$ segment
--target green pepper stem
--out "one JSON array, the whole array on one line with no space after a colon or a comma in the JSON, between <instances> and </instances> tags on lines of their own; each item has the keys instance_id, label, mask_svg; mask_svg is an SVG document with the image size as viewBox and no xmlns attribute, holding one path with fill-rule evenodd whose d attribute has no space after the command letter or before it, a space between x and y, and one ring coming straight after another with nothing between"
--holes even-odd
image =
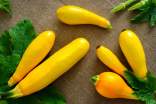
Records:
<instances>
[{"instance_id":1,"label":"green pepper stem","mask_svg":"<svg viewBox=\"0 0 156 104\"><path fill-rule=\"evenodd\" d=\"M137 0L128 0L124 2L119 4L120 5L115 6L111 11L112 13L116 13L117 12L123 10L128 6Z\"/></svg>"}]
</instances>

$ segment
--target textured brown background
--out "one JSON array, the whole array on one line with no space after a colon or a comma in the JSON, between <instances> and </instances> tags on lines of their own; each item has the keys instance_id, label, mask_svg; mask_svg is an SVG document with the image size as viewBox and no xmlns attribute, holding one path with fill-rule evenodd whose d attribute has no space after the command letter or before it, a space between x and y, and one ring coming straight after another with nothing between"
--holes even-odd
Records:
<instances>
[{"instance_id":1,"label":"textured brown background","mask_svg":"<svg viewBox=\"0 0 156 104\"><path fill-rule=\"evenodd\" d=\"M130 100L117 99L111 100L113 99L107 99L97 94L95 90L93 85L90 83L89 78L93 75L97 74L104 71L110 70L104 65L96 58L95 51L95 47L100 44L102 44L108 47L116 53L120 58L123 63L127 65L127 63L122 53L118 44L118 39L119 33L122 29L126 28L130 28L134 30L139 36L144 46L147 58L148 68L154 71L154 68L156 68L156 53L155 55L156 49L156 28L150 29L147 24L135 25L129 23L129 19L131 15L130 13L126 12L119 13L118 15L111 15L110 11L113 5L120 1L118 0L12 0L12 5L13 15L11 18L3 13L0 13L0 33L6 29L13 25L18 21L24 18L28 18L31 19L38 33L48 29L53 29L56 33L56 40L54 48L52 49L52 53L53 53L60 48L69 42L78 37L83 37L87 38L90 42L91 48L87 56L77 64L68 72L55 81L53 84L61 90L65 94L68 104L126 104L141 104L141 102L134 101ZM70 26L60 23L56 17L55 12L58 7L65 5L65 4L69 4L76 5L83 7L90 10L111 20L114 28L110 31L94 26L88 25L74 26Z\"/></svg>"}]
</instances>

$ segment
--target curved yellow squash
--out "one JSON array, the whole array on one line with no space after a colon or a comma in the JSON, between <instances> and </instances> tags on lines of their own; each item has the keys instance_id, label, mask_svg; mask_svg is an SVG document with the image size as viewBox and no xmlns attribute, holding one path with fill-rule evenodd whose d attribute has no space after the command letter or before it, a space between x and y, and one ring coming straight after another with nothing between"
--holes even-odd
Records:
<instances>
[{"instance_id":1,"label":"curved yellow squash","mask_svg":"<svg viewBox=\"0 0 156 104\"><path fill-rule=\"evenodd\" d=\"M25 51L19 64L17 67L17 68L15 72L11 77L8 82L8 85L11 86L15 85L17 83L23 79L23 77L24 77L37 65L42 61L49 52L51 49L54 43L55 39L55 33L52 31L46 31L41 33L30 43L30 44Z\"/></svg>"},{"instance_id":2,"label":"curved yellow squash","mask_svg":"<svg viewBox=\"0 0 156 104\"><path fill-rule=\"evenodd\" d=\"M146 60L144 50L140 40L139 39L135 33L130 30L125 30L121 32L119 39L120 46L122 50L130 65L133 70L135 75L139 78L143 79L146 78L147 71Z\"/></svg>"},{"instance_id":3,"label":"curved yellow squash","mask_svg":"<svg viewBox=\"0 0 156 104\"><path fill-rule=\"evenodd\" d=\"M112 51L107 48L103 46L99 46L96 50L97 57L107 66L115 72L123 76L124 76L125 69L126 70L128 69L122 64L118 58Z\"/></svg>"},{"instance_id":4,"label":"curved yellow squash","mask_svg":"<svg viewBox=\"0 0 156 104\"><path fill-rule=\"evenodd\" d=\"M68 5L66 6L60 7L57 11L57 16L59 19L61 21L67 24L72 25L87 24L91 24L99 26L103 28L106 28L111 29L112 27L111 23L107 19L92 12L77 6Z\"/></svg>"},{"instance_id":5,"label":"curved yellow squash","mask_svg":"<svg viewBox=\"0 0 156 104\"><path fill-rule=\"evenodd\" d=\"M61 49L59 50L51 56L45 61L39 65L39 66L34 69L18 84L17 84L15 88L8 93L12 93L8 97L12 98L25 96L28 95L29 95L38 91L44 88L50 84L54 81L64 73L67 71L75 64L81 59L85 56L89 49L89 44L87 40L83 38L80 38L76 39Z\"/></svg>"}]
</instances>

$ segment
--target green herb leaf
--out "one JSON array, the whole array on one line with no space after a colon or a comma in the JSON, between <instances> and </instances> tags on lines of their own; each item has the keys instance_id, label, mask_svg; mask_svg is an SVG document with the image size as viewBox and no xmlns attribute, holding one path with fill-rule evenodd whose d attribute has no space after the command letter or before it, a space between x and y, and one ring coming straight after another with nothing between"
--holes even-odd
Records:
<instances>
[{"instance_id":1,"label":"green herb leaf","mask_svg":"<svg viewBox=\"0 0 156 104\"><path fill-rule=\"evenodd\" d=\"M156 77L150 73L147 74L147 79L145 80L141 80L136 77L132 72L128 71L125 72L125 77L129 85L133 88L134 92L134 96L135 94L140 100L145 102L147 104L156 104L155 96L153 95L155 95L156 87Z\"/></svg>"},{"instance_id":2,"label":"green herb leaf","mask_svg":"<svg viewBox=\"0 0 156 104\"><path fill-rule=\"evenodd\" d=\"M139 99L147 104L156 104L156 99L155 101L154 93L151 91L153 90L141 89L137 91L135 91L134 95L136 95Z\"/></svg>"},{"instance_id":3,"label":"green herb leaf","mask_svg":"<svg viewBox=\"0 0 156 104\"><path fill-rule=\"evenodd\" d=\"M149 88L154 94L156 90L156 76L149 72L147 75L147 82L146 80L147 88Z\"/></svg>"},{"instance_id":4,"label":"green herb leaf","mask_svg":"<svg viewBox=\"0 0 156 104\"><path fill-rule=\"evenodd\" d=\"M0 104L7 104L9 103L5 100L0 100Z\"/></svg>"},{"instance_id":5,"label":"green herb leaf","mask_svg":"<svg viewBox=\"0 0 156 104\"><path fill-rule=\"evenodd\" d=\"M9 14L11 14L11 13L10 0L0 0L0 10L1 10Z\"/></svg>"},{"instance_id":6,"label":"green herb leaf","mask_svg":"<svg viewBox=\"0 0 156 104\"><path fill-rule=\"evenodd\" d=\"M141 89L145 87L143 86L145 82L141 81L131 72L127 70L126 72L125 70L125 75L124 73L126 80L131 87L136 90L139 90L141 87Z\"/></svg>"},{"instance_id":7,"label":"green herb leaf","mask_svg":"<svg viewBox=\"0 0 156 104\"><path fill-rule=\"evenodd\" d=\"M133 18L132 16L131 22L134 23L140 23L145 22L149 23L150 28L151 27L154 27L156 24L156 0L135 0L134 5L130 5L129 3L130 7L128 10L130 11L134 11L135 10L136 12L136 14ZM123 7L121 6L118 7L117 5L116 8L119 8L117 11L120 11L122 7L123 8L124 6L124 10L125 9L124 5ZM125 1L128 2L128 0ZM113 8L112 10L114 10ZM115 11L116 13L116 9Z\"/></svg>"},{"instance_id":8,"label":"green herb leaf","mask_svg":"<svg viewBox=\"0 0 156 104\"><path fill-rule=\"evenodd\" d=\"M142 7L137 10L138 12L139 13L130 20L134 23L148 22L151 27L155 26L156 24L156 4L154 3L150 0L148 0L148 3L147 3Z\"/></svg>"},{"instance_id":9,"label":"green herb leaf","mask_svg":"<svg viewBox=\"0 0 156 104\"><path fill-rule=\"evenodd\" d=\"M39 92L39 93L29 96L18 99L11 100L11 98L8 102L8 104L66 104L66 101L64 97L58 90L59 89L57 89L53 87L48 87L50 88L46 88L45 90Z\"/></svg>"}]
</instances>

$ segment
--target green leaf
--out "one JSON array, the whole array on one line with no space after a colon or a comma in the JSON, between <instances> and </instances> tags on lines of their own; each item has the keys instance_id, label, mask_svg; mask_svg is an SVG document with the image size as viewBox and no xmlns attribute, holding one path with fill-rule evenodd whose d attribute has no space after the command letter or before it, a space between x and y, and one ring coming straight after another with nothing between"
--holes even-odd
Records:
<instances>
[{"instance_id":1,"label":"green leaf","mask_svg":"<svg viewBox=\"0 0 156 104\"><path fill-rule=\"evenodd\" d=\"M140 80L131 72L127 70L127 72L126 70L124 74L126 79L126 80L131 87L136 90L139 90L141 87L141 89L145 87L143 86L145 83L145 82Z\"/></svg>"},{"instance_id":2,"label":"green leaf","mask_svg":"<svg viewBox=\"0 0 156 104\"><path fill-rule=\"evenodd\" d=\"M134 4L129 6L131 7L127 10L132 11L136 11L136 15L131 18L131 22L134 23L141 23L146 22L148 23L150 27L154 27L156 24L156 0L135 0L135 1L131 3ZM111 10L114 12L115 12L119 11L123 9L125 9L126 5L127 4L121 3L120 5L116 6L117 7ZM125 1L128 2L128 0Z\"/></svg>"},{"instance_id":3,"label":"green leaf","mask_svg":"<svg viewBox=\"0 0 156 104\"><path fill-rule=\"evenodd\" d=\"M137 10L137 15L132 18L131 20L133 23L137 23L148 22L151 27L152 27L156 25L156 5L153 1L155 0L151 1L153 0L148 0L148 2L143 6L138 9Z\"/></svg>"},{"instance_id":4,"label":"green leaf","mask_svg":"<svg viewBox=\"0 0 156 104\"><path fill-rule=\"evenodd\" d=\"M0 55L0 73L2 73L4 74L1 74L0 79L0 85L4 85L8 83L6 82L10 79L9 78L16 68L17 65L19 61L21 56L18 54L11 54L13 55L7 56Z\"/></svg>"},{"instance_id":5,"label":"green leaf","mask_svg":"<svg viewBox=\"0 0 156 104\"><path fill-rule=\"evenodd\" d=\"M11 13L10 0L0 0L0 10L1 10L9 14L11 14Z\"/></svg>"},{"instance_id":6,"label":"green leaf","mask_svg":"<svg viewBox=\"0 0 156 104\"><path fill-rule=\"evenodd\" d=\"M12 49L13 53L14 53L22 55L24 51L28 45L36 36L36 35L33 25L32 27L32 23L28 20L24 20L22 21L16 25L17 26L12 28L8 31L8 35L9 34L11 38L10 37L13 47L13 51Z\"/></svg>"},{"instance_id":7,"label":"green leaf","mask_svg":"<svg viewBox=\"0 0 156 104\"><path fill-rule=\"evenodd\" d=\"M32 25L31 21L27 20L22 20L13 27L3 33L2 34L0 38L0 72L3 73L0 77L0 85L4 85L8 83L7 82L11 74L15 71L16 67L19 62L22 55L24 51L30 42L35 38L35 34L36 34L33 26Z\"/></svg>"},{"instance_id":8,"label":"green leaf","mask_svg":"<svg viewBox=\"0 0 156 104\"><path fill-rule=\"evenodd\" d=\"M47 89L42 91L40 95L39 93L37 96L40 100L41 101L45 104L66 104L66 101L64 97L58 90L59 89L53 88L55 87L51 87Z\"/></svg>"},{"instance_id":9,"label":"green leaf","mask_svg":"<svg viewBox=\"0 0 156 104\"><path fill-rule=\"evenodd\" d=\"M148 89L149 87L152 91L156 91L156 76L149 72L147 76L147 81Z\"/></svg>"},{"instance_id":10,"label":"green leaf","mask_svg":"<svg viewBox=\"0 0 156 104\"><path fill-rule=\"evenodd\" d=\"M147 104L156 104L155 96L156 86L156 77L150 73L147 74L147 79L145 80L141 80L136 77L132 72L128 71L125 72L125 77L129 85L133 88L134 92L134 96L135 94L140 100L145 102Z\"/></svg>"},{"instance_id":11,"label":"green leaf","mask_svg":"<svg viewBox=\"0 0 156 104\"><path fill-rule=\"evenodd\" d=\"M131 21L133 23L140 23L148 21L150 17L150 14L149 16L147 12L149 11L145 12L147 11L142 11L144 12L141 12L132 18Z\"/></svg>"},{"instance_id":12,"label":"green leaf","mask_svg":"<svg viewBox=\"0 0 156 104\"><path fill-rule=\"evenodd\" d=\"M8 35L5 31L4 34L3 32L0 38L0 54L7 55L9 55L11 53L12 49L11 46L12 48L11 43L10 39L9 41L10 38L9 33Z\"/></svg>"},{"instance_id":13,"label":"green leaf","mask_svg":"<svg viewBox=\"0 0 156 104\"><path fill-rule=\"evenodd\" d=\"M10 100L9 99L8 104L66 104L66 101L64 97L58 90L59 89L57 89L53 87L50 87L36 94L34 94L30 96L25 97L18 99Z\"/></svg>"},{"instance_id":14,"label":"green leaf","mask_svg":"<svg viewBox=\"0 0 156 104\"><path fill-rule=\"evenodd\" d=\"M7 104L9 103L5 100L0 100L0 104Z\"/></svg>"},{"instance_id":15,"label":"green leaf","mask_svg":"<svg viewBox=\"0 0 156 104\"><path fill-rule=\"evenodd\" d=\"M135 92L134 95L136 95L139 99L147 104L156 104L156 99L155 101L154 93L153 92L149 90L145 90L141 89L141 90Z\"/></svg>"},{"instance_id":16,"label":"green leaf","mask_svg":"<svg viewBox=\"0 0 156 104\"><path fill-rule=\"evenodd\" d=\"M149 21L150 26L152 27L156 25L156 7L152 10L153 12L152 14L151 12L151 17Z\"/></svg>"}]
</instances>

